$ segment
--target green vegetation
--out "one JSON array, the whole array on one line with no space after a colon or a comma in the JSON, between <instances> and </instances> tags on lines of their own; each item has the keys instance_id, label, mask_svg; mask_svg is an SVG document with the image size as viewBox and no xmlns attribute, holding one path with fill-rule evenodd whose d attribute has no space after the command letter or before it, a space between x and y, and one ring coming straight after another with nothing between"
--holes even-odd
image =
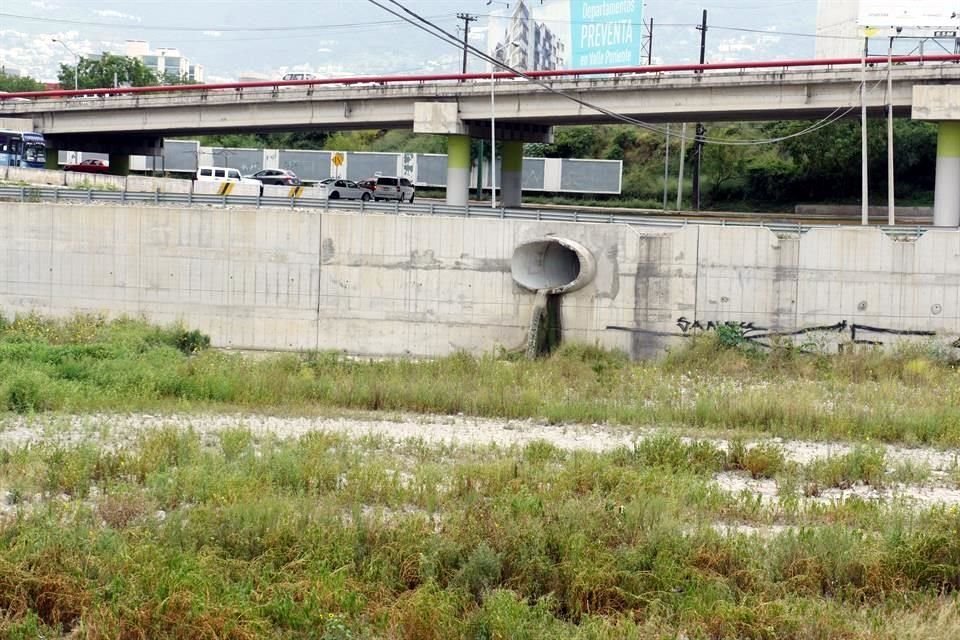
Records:
<instances>
[{"instance_id":1,"label":"green vegetation","mask_svg":"<svg viewBox=\"0 0 960 640\"><path fill-rule=\"evenodd\" d=\"M858 122L843 120L803 135L788 137L811 127L814 122L796 121L757 123L712 124L708 128L707 139L744 140L785 139L775 144L748 146L705 145L702 166L702 201L706 208L741 210L792 208L797 203L831 203L860 202L860 130ZM623 192L620 197L592 199L596 203L612 204L620 200L629 201L631 206L661 207L663 188L664 135L625 125L557 128L553 145L527 145L525 154L552 157L581 157L624 160ZM919 204L932 204L933 177L936 153L936 125L908 120L895 120L895 141L897 156L895 181L898 201ZM886 124L880 120L872 120L868 128L870 151L870 184L877 190L873 197L878 201L886 201ZM669 199L671 206L675 203L679 162L678 139L672 141ZM685 202L690 203L690 166L686 171ZM692 142L688 141L686 159L690 162ZM671 133L680 135L675 126Z\"/></svg>"},{"instance_id":2,"label":"green vegetation","mask_svg":"<svg viewBox=\"0 0 960 640\"><path fill-rule=\"evenodd\" d=\"M37 412L248 410L382 410L431 412L682 427L686 433L717 431L958 445L960 377L949 358L925 344L892 352L850 351L831 358L780 345L765 353L730 335L705 334L657 363L631 363L624 355L582 345L564 345L549 358L531 361L505 353L477 358L462 353L430 361L362 361L331 353L253 357L213 351L205 334L181 327L158 328L136 320L77 316L63 321L26 316L0 321L0 409L8 410L0 440L0 637L143 638L493 639L497 638L880 639L940 639L960 635L960 511L955 507L922 508L896 501L817 498L828 489L924 481L930 470L904 463L892 467L881 447L864 443L832 457L798 464L775 442L750 446L735 438L728 445L661 432L607 452L570 451L540 440L521 447L430 445L422 441L316 432L290 439L237 426L121 426L95 415L80 421ZM723 489L714 479L730 472L778 485L777 498Z\"/></svg>"},{"instance_id":3,"label":"green vegetation","mask_svg":"<svg viewBox=\"0 0 960 640\"><path fill-rule=\"evenodd\" d=\"M44 85L30 77L18 76L10 75L0 70L0 91L5 92L16 92L37 91L44 90Z\"/></svg>"},{"instance_id":4,"label":"green vegetation","mask_svg":"<svg viewBox=\"0 0 960 640\"><path fill-rule=\"evenodd\" d=\"M787 344L762 354L750 343L727 345L720 336L707 333L659 362L630 363L623 355L576 344L563 345L553 357L533 362L505 353L476 358L462 353L434 360L365 361L330 352L255 358L206 349L207 337L181 328L159 329L131 319L108 322L101 318L81 316L62 322L26 316L0 324L0 408L21 412L53 410L76 411L144 409L191 409L215 406L307 412L332 409L402 411L514 418L537 418L556 423L604 422L627 425L680 425L708 432L766 433L805 438L898 442L953 447L960 445L960 406L952 400L960 394L960 376L947 356L933 346L921 345L887 354L869 348L849 350L838 356L807 354ZM774 474L779 467L773 452L754 452L741 466L760 478Z\"/></svg>"},{"instance_id":5,"label":"green vegetation","mask_svg":"<svg viewBox=\"0 0 960 640\"><path fill-rule=\"evenodd\" d=\"M953 638L960 630L955 591L960 584L960 512L953 508L916 512L853 499L799 510L787 500L763 507L752 496L723 493L709 481L725 465L725 454L708 443L662 438L603 454L565 451L540 441L521 448L454 449L374 438L356 441L327 432L288 441L236 428L212 435L167 428L141 433L132 447L100 448L93 435L72 443L13 447L0 453L0 486L6 486L9 516L0 523L0 632L5 638L33 638L73 632L77 638L654 638ZM774 521L783 529L767 534L722 531L724 523L760 531Z\"/></svg>"},{"instance_id":6,"label":"green vegetation","mask_svg":"<svg viewBox=\"0 0 960 640\"><path fill-rule=\"evenodd\" d=\"M60 64L58 79L60 86L72 89L76 85L81 89L108 88L116 86L150 86L164 84L184 84L187 80L168 74L161 76L147 66L138 58L116 55L105 52L96 57L81 57L79 61L79 70L75 64Z\"/></svg>"}]
</instances>

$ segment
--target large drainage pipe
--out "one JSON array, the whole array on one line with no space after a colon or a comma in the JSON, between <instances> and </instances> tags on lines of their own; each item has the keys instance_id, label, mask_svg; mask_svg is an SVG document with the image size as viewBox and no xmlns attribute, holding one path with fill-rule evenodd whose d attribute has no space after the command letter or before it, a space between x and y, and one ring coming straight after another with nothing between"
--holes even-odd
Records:
<instances>
[{"instance_id":1,"label":"large drainage pipe","mask_svg":"<svg viewBox=\"0 0 960 640\"><path fill-rule=\"evenodd\" d=\"M519 286L536 294L533 311L529 326L526 353L529 358L547 354L557 347L562 339L560 305L560 295L583 288L594 279L596 272L596 262L591 252L578 243L565 238L549 237L523 243L516 247L511 262L511 272L514 280Z\"/></svg>"}]
</instances>

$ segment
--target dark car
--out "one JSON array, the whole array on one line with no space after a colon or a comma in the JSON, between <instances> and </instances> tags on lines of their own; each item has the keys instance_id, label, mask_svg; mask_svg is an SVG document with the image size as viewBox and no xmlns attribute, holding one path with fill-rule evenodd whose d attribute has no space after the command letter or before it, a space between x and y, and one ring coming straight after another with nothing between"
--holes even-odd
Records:
<instances>
[{"instance_id":1,"label":"dark car","mask_svg":"<svg viewBox=\"0 0 960 640\"><path fill-rule=\"evenodd\" d=\"M81 162L64 166L64 171L82 172L89 173L101 173L105 174L109 172L109 164L103 160L95 159L88 159Z\"/></svg>"},{"instance_id":2,"label":"dark car","mask_svg":"<svg viewBox=\"0 0 960 640\"><path fill-rule=\"evenodd\" d=\"M301 186L301 180L293 171L282 169L264 169L256 173L243 177L254 179L259 181L264 185Z\"/></svg>"}]
</instances>

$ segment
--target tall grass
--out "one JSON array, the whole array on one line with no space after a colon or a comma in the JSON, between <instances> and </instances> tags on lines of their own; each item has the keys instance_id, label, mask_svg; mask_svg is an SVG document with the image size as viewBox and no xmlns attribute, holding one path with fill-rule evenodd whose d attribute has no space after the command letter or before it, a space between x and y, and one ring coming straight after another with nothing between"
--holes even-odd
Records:
<instances>
[{"instance_id":1,"label":"tall grass","mask_svg":"<svg viewBox=\"0 0 960 640\"><path fill-rule=\"evenodd\" d=\"M145 433L128 449L103 449L86 444L13 448L0 460L0 484L19 482L26 499L0 525L0 633L3 637L158 638L678 638L895 638L883 626L956 601L960 580L960 514L954 508L915 512L864 503L834 504L797 516L799 528L769 537L717 534L712 523L729 518L751 521L746 499L712 489L711 475L729 463L728 456L706 443L661 438L605 454L562 451L542 442L515 449L450 450L409 443L362 442L318 432L291 442L228 429L215 444L192 432L161 429ZM940 629L956 634L960 627L945 618Z\"/></svg>"},{"instance_id":2,"label":"tall grass","mask_svg":"<svg viewBox=\"0 0 960 640\"><path fill-rule=\"evenodd\" d=\"M856 350L835 356L809 355L785 348L766 354L726 347L715 339L703 338L657 362L631 363L621 354L582 345L565 345L549 358L531 361L493 355L475 357L461 353L433 360L364 361L329 352L254 358L207 349L207 337L181 327L157 328L135 320L108 321L83 315L62 322L28 316L0 324L0 409L17 412L159 409L178 410L233 407L307 412L330 408L475 415L508 418L537 418L555 422L605 422L629 425L681 425L692 428L770 433L789 436L960 446L960 376L953 364L938 351L917 349L896 351Z\"/></svg>"}]
</instances>

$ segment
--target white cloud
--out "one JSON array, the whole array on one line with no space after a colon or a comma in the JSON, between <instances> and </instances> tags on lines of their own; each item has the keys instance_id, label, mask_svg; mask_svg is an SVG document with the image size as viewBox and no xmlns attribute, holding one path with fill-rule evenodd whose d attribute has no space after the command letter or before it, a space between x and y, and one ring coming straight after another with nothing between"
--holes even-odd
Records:
<instances>
[{"instance_id":1,"label":"white cloud","mask_svg":"<svg viewBox=\"0 0 960 640\"><path fill-rule=\"evenodd\" d=\"M208 30L202 32L204 36L205 35L211 37L219 37L222 35L222 31Z\"/></svg>"},{"instance_id":2,"label":"white cloud","mask_svg":"<svg viewBox=\"0 0 960 640\"><path fill-rule=\"evenodd\" d=\"M63 45L53 41L54 38L62 41L74 51L81 56L100 50L93 42L80 39L77 31L53 33L25 33L12 30L0 30L0 46L3 62L6 66L18 69L21 73L42 81L56 81L60 64L73 65L76 59Z\"/></svg>"},{"instance_id":3,"label":"white cloud","mask_svg":"<svg viewBox=\"0 0 960 640\"><path fill-rule=\"evenodd\" d=\"M114 18L138 22L143 21L140 17L129 14L127 14L113 10L94 10L94 12L97 16L107 18Z\"/></svg>"},{"instance_id":4,"label":"white cloud","mask_svg":"<svg viewBox=\"0 0 960 640\"><path fill-rule=\"evenodd\" d=\"M318 54L319 53L332 53L333 49L325 47L322 47L317 49Z\"/></svg>"},{"instance_id":5,"label":"white cloud","mask_svg":"<svg viewBox=\"0 0 960 640\"><path fill-rule=\"evenodd\" d=\"M34 0L29 4L33 7L42 10L50 11L58 8L58 5L51 3L49 3L44 0Z\"/></svg>"}]
</instances>

